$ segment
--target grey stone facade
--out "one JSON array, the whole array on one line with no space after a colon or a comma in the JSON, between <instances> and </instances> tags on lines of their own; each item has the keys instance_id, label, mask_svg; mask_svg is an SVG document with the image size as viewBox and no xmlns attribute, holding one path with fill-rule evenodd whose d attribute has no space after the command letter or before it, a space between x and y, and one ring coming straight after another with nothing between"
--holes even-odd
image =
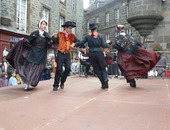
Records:
<instances>
[{"instance_id":1,"label":"grey stone facade","mask_svg":"<svg viewBox=\"0 0 170 130\"><path fill-rule=\"evenodd\" d=\"M109 34L110 40L114 41L116 36L116 28L115 28L117 24L124 24L126 26L127 30L131 30L129 31L134 32L130 34L133 35L135 38L140 39L140 36L136 30L135 32L135 29L129 25L130 24L126 21L127 17L127 12L126 14L127 7L126 2L127 4L127 0L115 0L109 1L111 0L106 0L105 3L101 2L98 6L99 6L97 9L97 1L90 5L90 6L85 13L84 20L85 18L85 23L84 33L88 32L87 31L87 23L94 23L96 17L99 17L98 29L99 33L101 33L106 40L106 35ZM119 13L120 19L119 17L119 22L116 22L115 17L115 10L118 9L119 9ZM109 24L106 24L106 13L109 13Z\"/></svg>"},{"instance_id":2,"label":"grey stone facade","mask_svg":"<svg viewBox=\"0 0 170 130\"><path fill-rule=\"evenodd\" d=\"M72 0L66 0L66 3L63 3L59 0L27 0L27 7L26 30L22 31L19 31L16 26L16 8L17 0L1 0L0 6L1 5L0 11L1 11L0 15L1 21L1 29L5 29L11 31L17 32L18 33L29 34L33 31L39 28L37 26L39 20L42 18L42 10L43 8L47 8L49 11L49 23L48 32L51 34L59 31L59 19L60 15L64 16L66 21L71 20L69 21L74 21L77 25L76 32L75 30L77 37L78 37L82 38L83 32L82 26L83 24L83 11L84 13L83 6L83 0L76 0L75 12L74 10L73 12L72 5Z\"/></svg>"},{"instance_id":3,"label":"grey stone facade","mask_svg":"<svg viewBox=\"0 0 170 130\"><path fill-rule=\"evenodd\" d=\"M154 45L159 44L163 47L163 51L170 51L170 0L117 0L97 0L93 1L89 8L85 10L85 16L84 20L87 21L83 24L85 25L84 29L84 33L87 33L87 22L91 23L95 22L95 17L99 17L98 31L102 34L104 38L106 38L106 34L110 34L110 40L115 40L115 26L118 24L124 24L128 30L128 32L130 31L133 37L144 44L146 48L151 49ZM115 9L119 9L119 13L120 19L118 23L116 23L115 16ZM110 16L109 25L106 25L106 13L109 13ZM169 63L170 61L170 53L166 52L162 52L166 55ZM100 1L105 1L104 3Z\"/></svg>"}]
</instances>

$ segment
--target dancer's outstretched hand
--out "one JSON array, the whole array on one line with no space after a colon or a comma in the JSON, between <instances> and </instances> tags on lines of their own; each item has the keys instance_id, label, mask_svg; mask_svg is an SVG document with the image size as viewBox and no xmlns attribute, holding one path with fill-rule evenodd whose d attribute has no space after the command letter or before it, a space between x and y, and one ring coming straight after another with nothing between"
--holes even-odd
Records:
<instances>
[{"instance_id":1,"label":"dancer's outstretched hand","mask_svg":"<svg viewBox=\"0 0 170 130\"><path fill-rule=\"evenodd\" d=\"M72 48L76 47L75 46L75 43L74 43L69 46Z\"/></svg>"},{"instance_id":2,"label":"dancer's outstretched hand","mask_svg":"<svg viewBox=\"0 0 170 130\"><path fill-rule=\"evenodd\" d=\"M53 37L57 38L57 33L53 33L52 36Z\"/></svg>"},{"instance_id":3,"label":"dancer's outstretched hand","mask_svg":"<svg viewBox=\"0 0 170 130\"><path fill-rule=\"evenodd\" d=\"M20 38L20 40L24 40L26 38Z\"/></svg>"}]
</instances>

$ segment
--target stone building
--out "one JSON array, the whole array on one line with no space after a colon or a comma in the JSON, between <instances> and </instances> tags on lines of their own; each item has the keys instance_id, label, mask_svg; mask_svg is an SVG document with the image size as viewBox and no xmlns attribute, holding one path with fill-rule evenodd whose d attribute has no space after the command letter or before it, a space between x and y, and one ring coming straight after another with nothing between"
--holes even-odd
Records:
<instances>
[{"instance_id":1,"label":"stone building","mask_svg":"<svg viewBox=\"0 0 170 130\"><path fill-rule=\"evenodd\" d=\"M131 35L132 35L139 39L140 37L139 33L136 30L135 32L135 28L131 27L129 23L125 20L128 18L128 14L127 10L128 8L127 4L127 0L93 0L93 1L87 10L85 10L85 14L84 19L85 21L84 26L85 24L84 33L86 33L87 32L89 27L88 28L89 23L94 23L94 22L98 24L98 30L103 36L105 40L111 39L110 40L114 41L116 36L117 36L117 33L115 28L117 24L123 24L126 26L128 34Z\"/></svg>"},{"instance_id":2,"label":"stone building","mask_svg":"<svg viewBox=\"0 0 170 130\"><path fill-rule=\"evenodd\" d=\"M50 35L55 32L62 30L61 26L67 20L75 22L78 26L73 31L76 35L78 37L82 38L83 33L82 35L83 14L84 10L83 9L83 0L11 0L1 0L0 3L0 62L2 59L2 53L4 49L5 48L10 49L11 45L16 43L21 37L26 37L32 32L38 29L38 23L40 19L46 19L48 22L48 27L46 31L48 31Z\"/></svg>"},{"instance_id":3,"label":"stone building","mask_svg":"<svg viewBox=\"0 0 170 130\"><path fill-rule=\"evenodd\" d=\"M102 34L105 39L105 40L109 39L114 41L117 34L115 28L116 24L123 24L126 26L127 30L126 30L128 34L133 36L136 39L144 44L146 48L151 49L156 45L159 45L163 48L159 50L163 52L167 59L169 63L170 61L170 7L170 0L90 0L90 4L91 3L89 8L85 10L85 14L84 19L85 20L84 27L84 32L85 34L88 30L88 24L94 22L98 24L98 31Z\"/></svg>"}]
</instances>

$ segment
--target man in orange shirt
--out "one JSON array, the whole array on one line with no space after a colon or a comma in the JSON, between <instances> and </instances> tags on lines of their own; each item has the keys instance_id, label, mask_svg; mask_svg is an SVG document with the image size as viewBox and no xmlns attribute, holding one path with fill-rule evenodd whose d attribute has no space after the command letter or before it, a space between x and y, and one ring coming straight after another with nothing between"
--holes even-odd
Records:
<instances>
[{"instance_id":1,"label":"man in orange shirt","mask_svg":"<svg viewBox=\"0 0 170 130\"><path fill-rule=\"evenodd\" d=\"M72 45L74 43L79 42L79 41L72 32L72 28L76 27L75 23L71 22L72 21L67 21L62 27L65 29L57 34L53 34L53 40L54 42L57 46L58 52L56 61L57 63L57 71L56 73L53 88L54 86L53 90L56 91L57 91L60 83L60 89L64 89L64 84L71 69L70 54L71 47L69 46ZM65 71L62 70L63 66L65 67Z\"/></svg>"}]
</instances>

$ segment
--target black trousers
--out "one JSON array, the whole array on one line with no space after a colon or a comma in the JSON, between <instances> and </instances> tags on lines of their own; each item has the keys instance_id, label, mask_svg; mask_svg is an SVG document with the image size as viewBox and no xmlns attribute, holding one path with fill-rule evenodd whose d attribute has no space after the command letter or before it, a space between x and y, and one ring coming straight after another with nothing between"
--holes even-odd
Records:
<instances>
[{"instance_id":1,"label":"black trousers","mask_svg":"<svg viewBox=\"0 0 170 130\"><path fill-rule=\"evenodd\" d=\"M57 65L57 69L56 73L53 87L59 87L59 84L61 80L61 84L64 84L67 78L67 77L69 74L71 70L70 54L71 53L63 53L59 51L58 50L57 60L56 58ZM65 67L65 71L63 73L63 66Z\"/></svg>"},{"instance_id":2,"label":"black trousers","mask_svg":"<svg viewBox=\"0 0 170 130\"><path fill-rule=\"evenodd\" d=\"M85 66L86 68L86 72L88 75L90 68L91 65L90 62L85 61L81 61L81 64Z\"/></svg>"},{"instance_id":3,"label":"black trousers","mask_svg":"<svg viewBox=\"0 0 170 130\"><path fill-rule=\"evenodd\" d=\"M89 55L90 62L93 67L94 71L94 72L97 76L101 82L102 84L103 82L108 80L107 77L106 66L107 66L104 56L103 52L99 51L97 52L90 52Z\"/></svg>"}]
</instances>

